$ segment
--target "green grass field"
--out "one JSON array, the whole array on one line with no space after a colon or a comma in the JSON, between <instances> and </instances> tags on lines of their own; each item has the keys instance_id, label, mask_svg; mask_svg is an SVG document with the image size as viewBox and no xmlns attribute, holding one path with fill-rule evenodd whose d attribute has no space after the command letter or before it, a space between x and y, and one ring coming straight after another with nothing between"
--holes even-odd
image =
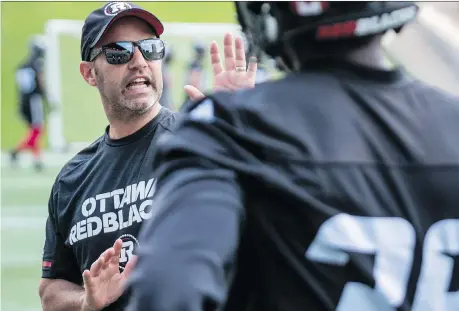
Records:
<instances>
[{"instance_id":1,"label":"green grass field","mask_svg":"<svg viewBox=\"0 0 459 311\"><path fill-rule=\"evenodd\" d=\"M1 65L2 69L1 76L2 80L1 85L1 146L2 150L11 148L22 136L25 129L17 113L17 96L14 81L14 72L16 67L26 55L27 51L28 38L34 34L43 32L46 21L50 19L67 19L84 20L90 11L102 5L104 2L1 2L1 9L2 30L1 37ZM234 9L232 2L141 2L140 5L154 13L164 22L213 22L226 23L235 21ZM91 116L85 115L83 119L73 118L69 121L81 126L85 121L85 117L100 120L103 112L96 91L86 87L85 91L89 93L89 98L95 100L89 104L95 108ZM71 72L69 79L74 79L80 83L84 83L79 76L78 66L69 68L62 68L67 72ZM64 90L70 97L77 98L82 93L74 93L70 90ZM79 49L71 51L72 55L79 59ZM72 137L75 133L65 133ZM80 88L75 88L74 92L80 91ZM84 110L79 110L79 113L84 113ZM105 121L101 128L105 127Z\"/></svg>"},{"instance_id":2,"label":"green grass field","mask_svg":"<svg viewBox=\"0 0 459 311\"><path fill-rule=\"evenodd\" d=\"M44 228L47 211L47 203L50 189L56 175L68 156L53 158L48 158L46 171L38 175L28 168L11 169L7 159L2 153L1 193L1 311L30 311L41 310L37 290L41 267L41 259L44 237ZM103 4L102 2L1 2L2 35L1 40L1 84L1 150L10 149L22 136L25 129L17 113L15 85L13 80L15 68L26 55L27 49L27 41L30 35L42 32L47 19L70 19L83 20L90 11ZM77 61L68 63L62 70L69 73L63 89L65 98L73 98L73 102L64 107L64 117L66 121L65 136L71 139L86 139L92 142L95 133L101 134L106 124L99 98L96 90L85 86L79 74ZM228 2L144 2L139 5L152 11L164 22L216 22L223 23L234 22L234 13L233 4ZM67 39L71 41L62 44L63 49L67 49L70 57L79 59L79 43L74 39ZM82 95L84 91L85 102L80 104L78 100ZM174 70L184 65L182 60ZM73 82L79 87L71 87ZM97 121L101 121L100 127Z\"/></svg>"},{"instance_id":3,"label":"green grass field","mask_svg":"<svg viewBox=\"0 0 459 311\"><path fill-rule=\"evenodd\" d=\"M44 238L44 229L47 213L47 202L50 189L57 173L69 156L58 156L48 160L46 170L41 174L34 174L29 167L31 163L26 156L23 167L15 169L10 168L6 157L2 153L1 192L1 279L1 309L7 311L25 311L40 310L40 303L37 291L37 286L41 269L41 256Z\"/></svg>"},{"instance_id":4,"label":"green grass field","mask_svg":"<svg viewBox=\"0 0 459 311\"><path fill-rule=\"evenodd\" d=\"M58 171L59 167L49 168L42 175L31 175L30 169L20 169L14 170L2 167L2 175L1 246L1 299L1 309L7 311L40 310L40 302L38 296L37 287L41 269L41 256L44 238L44 228L47 211L47 203L50 188Z\"/></svg>"}]
</instances>

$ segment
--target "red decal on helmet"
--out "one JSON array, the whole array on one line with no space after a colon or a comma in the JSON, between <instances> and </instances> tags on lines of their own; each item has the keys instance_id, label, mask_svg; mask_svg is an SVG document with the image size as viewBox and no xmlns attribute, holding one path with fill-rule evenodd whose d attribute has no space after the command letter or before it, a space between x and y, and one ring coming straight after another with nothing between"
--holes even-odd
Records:
<instances>
[{"instance_id":1,"label":"red decal on helmet","mask_svg":"<svg viewBox=\"0 0 459 311\"><path fill-rule=\"evenodd\" d=\"M339 23L328 25L322 25L317 27L316 36L318 39L329 39L344 38L353 36L356 30L357 25L357 21L353 20L350 21Z\"/></svg>"}]
</instances>

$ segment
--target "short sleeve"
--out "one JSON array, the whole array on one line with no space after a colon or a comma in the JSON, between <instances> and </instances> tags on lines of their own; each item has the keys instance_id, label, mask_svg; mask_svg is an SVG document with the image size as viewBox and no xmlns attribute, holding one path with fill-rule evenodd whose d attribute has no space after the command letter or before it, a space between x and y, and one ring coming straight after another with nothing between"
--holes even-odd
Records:
<instances>
[{"instance_id":1,"label":"short sleeve","mask_svg":"<svg viewBox=\"0 0 459 311\"><path fill-rule=\"evenodd\" d=\"M59 209L57 196L54 191L55 187L53 187L48 206L49 212L46 224L46 233L43 253L42 270L42 278L59 279L63 279L78 284L82 284L82 278L80 268L77 263L73 250L65 244L62 236L57 228L56 216L55 210Z\"/></svg>"}]
</instances>

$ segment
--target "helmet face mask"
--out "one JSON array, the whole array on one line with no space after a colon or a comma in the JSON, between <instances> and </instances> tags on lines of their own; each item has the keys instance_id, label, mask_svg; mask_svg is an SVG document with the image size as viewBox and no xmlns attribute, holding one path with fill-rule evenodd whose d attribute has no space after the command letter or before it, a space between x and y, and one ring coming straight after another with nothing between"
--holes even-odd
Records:
<instances>
[{"instance_id":1,"label":"helmet face mask","mask_svg":"<svg viewBox=\"0 0 459 311\"><path fill-rule=\"evenodd\" d=\"M244 41L246 52L246 57L254 56L258 59L260 64L264 63L263 59L274 59L278 54L274 49L278 46L270 44L270 38L276 38L276 24L268 23L274 21L269 19L271 17L266 10L267 3L260 1L255 2L236 2L236 8L238 21L242 28Z\"/></svg>"},{"instance_id":2,"label":"helmet face mask","mask_svg":"<svg viewBox=\"0 0 459 311\"><path fill-rule=\"evenodd\" d=\"M236 8L238 20L250 46L249 50L263 52L284 64L287 70L299 70L303 61L311 58L324 57L328 54L341 54L364 45L376 36L383 34L387 31L393 29L399 32L404 25L415 19L418 7L410 2L352 2L348 1L328 2L324 1L320 2L303 1L289 2L268 2L236 2Z\"/></svg>"}]
</instances>

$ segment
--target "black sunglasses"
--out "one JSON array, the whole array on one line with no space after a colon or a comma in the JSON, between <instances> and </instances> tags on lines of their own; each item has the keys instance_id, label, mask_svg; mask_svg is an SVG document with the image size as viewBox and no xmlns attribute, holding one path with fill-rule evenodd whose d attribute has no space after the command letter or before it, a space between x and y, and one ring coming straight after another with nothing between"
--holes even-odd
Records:
<instances>
[{"instance_id":1,"label":"black sunglasses","mask_svg":"<svg viewBox=\"0 0 459 311\"><path fill-rule=\"evenodd\" d=\"M93 49L90 54L90 61L93 61L99 54L104 53L108 63L113 65L126 64L132 59L136 45L145 59L145 60L150 61L163 59L165 55L165 45L164 41L158 38L151 38L137 41L136 42L126 41L115 42L104 45L102 47Z\"/></svg>"}]
</instances>

